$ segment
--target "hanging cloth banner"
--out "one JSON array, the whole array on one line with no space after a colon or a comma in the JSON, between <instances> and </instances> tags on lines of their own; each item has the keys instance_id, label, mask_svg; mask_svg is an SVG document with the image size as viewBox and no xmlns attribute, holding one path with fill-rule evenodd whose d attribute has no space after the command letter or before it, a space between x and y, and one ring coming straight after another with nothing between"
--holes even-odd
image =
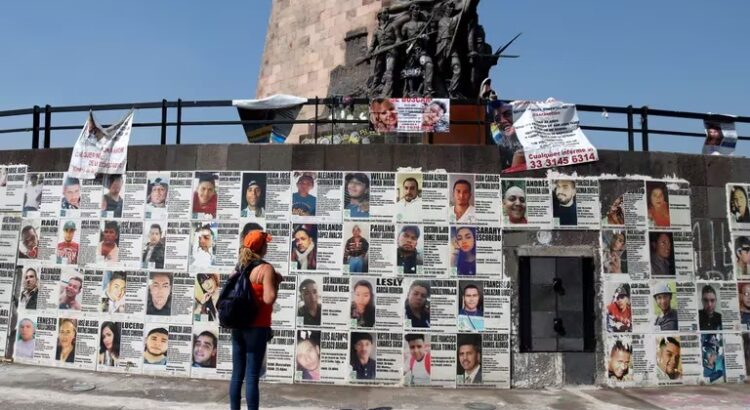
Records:
<instances>
[{"instance_id":1,"label":"hanging cloth banner","mask_svg":"<svg viewBox=\"0 0 750 410\"><path fill-rule=\"evenodd\" d=\"M732 155L735 150L738 137L734 121L729 118L721 118L713 119L704 120L704 125L706 137L702 151L703 155Z\"/></svg>"},{"instance_id":2,"label":"hanging cloth banner","mask_svg":"<svg viewBox=\"0 0 750 410\"><path fill-rule=\"evenodd\" d=\"M238 110L241 121L290 121L286 124L242 124L249 143L284 143L293 128L293 122L297 117L303 104L307 102L306 98L289 95L279 94L262 99L254 100L233 100L232 103Z\"/></svg>"},{"instance_id":3,"label":"hanging cloth banner","mask_svg":"<svg viewBox=\"0 0 750 410\"><path fill-rule=\"evenodd\" d=\"M523 148L523 154L525 158L525 164L505 169L504 173L534 169L549 168L598 161L598 152L580 129L576 106L552 99L543 102L523 101L515 101L511 104L513 108L513 129L518 141Z\"/></svg>"},{"instance_id":4,"label":"hanging cloth banner","mask_svg":"<svg viewBox=\"0 0 750 410\"><path fill-rule=\"evenodd\" d=\"M68 176L83 179L94 179L97 174L124 174L127 166L127 153L134 115L134 111L130 110L121 120L105 128L99 125L94 119L93 112L89 112L89 116L73 149L68 171Z\"/></svg>"}]
</instances>

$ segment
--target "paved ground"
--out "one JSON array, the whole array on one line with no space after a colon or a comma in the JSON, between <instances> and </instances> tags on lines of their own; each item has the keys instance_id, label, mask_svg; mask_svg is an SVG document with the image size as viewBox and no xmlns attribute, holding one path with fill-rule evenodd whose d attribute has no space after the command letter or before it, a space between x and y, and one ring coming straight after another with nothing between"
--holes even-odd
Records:
<instances>
[{"instance_id":1,"label":"paved ground","mask_svg":"<svg viewBox=\"0 0 750 410\"><path fill-rule=\"evenodd\" d=\"M574 387L562 389L527 390L470 390L370 388L298 385L262 385L262 407L272 409L405 409L468 409L481 410L504 409L552 409L567 410L610 409L750 409L750 385L702 386L666 389L641 389L617 390L588 387ZM28 366L0 363L0 409L43 409L66 410L111 409L228 409L227 382L206 381L106 374L82 371ZM81 392L75 390L83 385L94 386L93 390Z\"/></svg>"}]
</instances>

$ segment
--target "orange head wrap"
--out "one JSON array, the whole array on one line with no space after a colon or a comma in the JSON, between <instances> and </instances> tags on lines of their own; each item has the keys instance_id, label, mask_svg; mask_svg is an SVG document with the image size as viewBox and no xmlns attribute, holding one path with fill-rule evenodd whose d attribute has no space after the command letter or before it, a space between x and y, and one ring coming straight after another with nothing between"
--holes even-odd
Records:
<instances>
[{"instance_id":1,"label":"orange head wrap","mask_svg":"<svg viewBox=\"0 0 750 410\"><path fill-rule=\"evenodd\" d=\"M272 241L272 236L264 231L250 231L244 238L243 242L243 246L251 250L256 253L259 253L267 243Z\"/></svg>"}]
</instances>

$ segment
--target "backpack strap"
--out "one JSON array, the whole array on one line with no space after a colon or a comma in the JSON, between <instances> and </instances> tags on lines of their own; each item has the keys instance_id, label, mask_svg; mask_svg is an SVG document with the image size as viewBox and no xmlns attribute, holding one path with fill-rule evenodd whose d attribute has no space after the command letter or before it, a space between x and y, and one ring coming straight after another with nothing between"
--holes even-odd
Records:
<instances>
[{"instance_id":1,"label":"backpack strap","mask_svg":"<svg viewBox=\"0 0 750 410\"><path fill-rule=\"evenodd\" d=\"M243 270L242 273L247 275L249 283L253 283L250 279L250 275L253 269L264 264L269 264L269 263L262 259L258 260L254 260L249 263ZM262 279L260 282L254 282L256 283L262 283Z\"/></svg>"}]
</instances>

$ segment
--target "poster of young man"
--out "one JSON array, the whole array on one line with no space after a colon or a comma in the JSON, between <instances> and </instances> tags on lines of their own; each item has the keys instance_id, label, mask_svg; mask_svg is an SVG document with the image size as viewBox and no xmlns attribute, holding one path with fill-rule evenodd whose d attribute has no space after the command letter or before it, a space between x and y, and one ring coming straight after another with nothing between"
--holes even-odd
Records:
<instances>
[{"instance_id":1,"label":"poster of young man","mask_svg":"<svg viewBox=\"0 0 750 410\"><path fill-rule=\"evenodd\" d=\"M22 228L22 220L19 213L14 214L0 214L0 263L10 263L14 264L18 256L19 238L19 233Z\"/></svg>"},{"instance_id":2,"label":"poster of young man","mask_svg":"<svg viewBox=\"0 0 750 410\"><path fill-rule=\"evenodd\" d=\"M29 173L26 180L24 187L23 201L22 216L30 218L39 218L41 214L40 210L41 206L44 181L44 173Z\"/></svg>"},{"instance_id":3,"label":"poster of young man","mask_svg":"<svg viewBox=\"0 0 750 410\"><path fill-rule=\"evenodd\" d=\"M84 274L75 268L67 267L61 269L58 297L59 301L58 309L67 315L73 317L79 317L75 314L82 311L84 282Z\"/></svg>"},{"instance_id":4,"label":"poster of young man","mask_svg":"<svg viewBox=\"0 0 750 410\"><path fill-rule=\"evenodd\" d=\"M748 201L748 192L750 192L750 185L746 184L741 184L731 183L726 185L727 199L727 207L729 226L730 231L750 230L750 201Z\"/></svg>"},{"instance_id":5,"label":"poster of young man","mask_svg":"<svg viewBox=\"0 0 750 410\"><path fill-rule=\"evenodd\" d=\"M240 218L262 223L266 220L267 204L266 206L267 191L268 191L266 180L267 180L266 173L242 173L241 176L239 215ZM288 186L288 179L286 183Z\"/></svg>"},{"instance_id":6,"label":"poster of young man","mask_svg":"<svg viewBox=\"0 0 750 410\"><path fill-rule=\"evenodd\" d=\"M655 336L655 347L656 365L654 369L657 381L659 386L696 384L702 379L702 375L700 335L681 335L671 334L669 335L661 335Z\"/></svg>"},{"instance_id":7,"label":"poster of young man","mask_svg":"<svg viewBox=\"0 0 750 410\"><path fill-rule=\"evenodd\" d=\"M655 385L657 381L654 373L656 355L654 349L653 336L644 334L635 334L631 335L607 335L605 345L605 352L604 368L607 374L607 384L614 387L645 386Z\"/></svg>"},{"instance_id":8,"label":"poster of young man","mask_svg":"<svg viewBox=\"0 0 750 410\"><path fill-rule=\"evenodd\" d=\"M290 264L290 270L293 272L302 272L309 271L314 272L318 270L318 255L319 251L318 226L313 224L297 225L292 225Z\"/></svg>"},{"instance_id":9,"label":"poster of young man","mask_svg":"<svg viewBox=\"0 0 750 410\"><path fill-rule=\"evenodd\" d=\"M477 288L481 287L480 302L477 304L483 307L485 332L496 332L505 333L510 332L511 304L511 284L509 280L504 280L500 281L476 281ZM467 294L466 287L471 285L471 281L461 281L459 291L464 298L471 293ZM459 301L459 309L463 307L465 309L466 301ZM459 319L459 328L462 331L473 331L466 328L461 329L461 320Z\"/></svg>"},{"instance_id":10,"label":"poster of young man","mask_svg":"<svg viewBox=\"0 0 750 410\"><path fill-rule=\"evenodd\" d=\"M96 251L96 258L95 263L99 265L120 266L120 246L121 230L120 221L114 220L102 220L100 223L100 233Z\"/></svg>"},{"instance_id":11,"label":"poster of young man","mask_svg":"<svg viewBox=\"0 0 750 410\"><path fill-rule=\"evenodd\" d=\"M423 221L423 215L422 211L423 205L422 196L423 178L423 174L419 172L413 172L401 173L396 173L396 192L395 221L398 223L421 224Z\"/></svg>"},{"instance_id":12,"label":"poster of young man","mask_svg":"<svg viewBox=\"0 0 750 410\"><path fill-rule=\"evenodd\" d=\"M371 177L369 173L355 172L350 172L345 174L344 179L344 205L343 212L344 220L348 221L353 220L369 220L371 216L370 208L371 198L370 200L371 181Z\"/></svg>"},{"instance_id":13,"label":"poster of young man","mask_svg":"<svg viewBox=\"0 0 750 410\"><path fill-rule=\"evenodd\" d=\"M18 310L33 310L42 309L45 303L44 300L40 300L39 295L41 289L40 270L39 264L35 261L31 262L27 261L23 263L19 262L18 269L20 272L18 291Z\"/></svg>"},{"instance_id":14,"label":"poster of young man","mask_svg":"<svg viewBox=\"0 0 750 410\"><path fill-rule=\"evenodd\" d=\"M172 273L153 271L148 274L150 278L147 299L146 321L174 324L188 324L192 323L194 307L193 305L195 277L187 272L176 272ZM171 274L171 282L167 282Z\"/></svg>"},{"instance_id":15,"label":"poster of young man","mask_svg":"<svg viewBox=\"0 0 750 410\"><path fill-rule=\"evenodd\" d=\"M295 185L291 187L292 195L292 222L312 222L317 215L318 185L316 183L317 173L313 172L294 172L292 175L292 183Z\"/></svg>"},{"instance_id":16,"label":"poster of young man","mask_svg":"<svg viewBox=\"0 0 750 410\"><path fill-rule=\"evenodd\" d=\"M646 231L618 229L601 230L602 271L607 280L625 281L650 279L651 274L649 245Z\"/></svg>"},{"instance_id":17,"label":"poster of young man","mask_svg":"<svg viewBox=\"0 0 750 410\"><path fill-rule=\"evenodd\" d=\"M598 180L594 179L575 178L561 176L550 181L552 193L552 208L553 226L558 229L598 229L600 225L600 216L599 187Z\"/></svg>"},{"instance_id":18,"label":"poster of young man","mask_svg":"<svg viewBox=\"0 0 750 410\"><path fill-rule=\"evenodd\" d=\"M289 222L289 216L292 206L292 191L291 172L265 172L266 180L266 190L263 196L265 203L265 207L264 211L265 217L267 222Z\"/></svg>"},{"instance_id":19,"label":"poster of young man","mask_svg":"<svg viewBox=\"0 0 750 410\"><path fill-rule=\"evenodd\" d=\"M434 334L430 335L430 345L431 363L430 386L456 387L457 363L456 357L457 347L457 335L453 333L451 334Z\"/></svg>"},{"instance_id":20,"label":"poster of young man","mask_svg":"<svg viewBox=\"0 0 750 410\"><path fill-rule=\"evenodd\" d=\"M62 183L62 189L56 194L61 197L59 208L60 210L58 215L62 217L77 218L81 217L81 209L82 205L81 200L81 180L75 177L70 176L66 173L63 178Z\"/></svg>"},{"instance_id":21,"label":"poster of young man","mask_svg":"<svg viewBox=\"0 0 750 410\"><path fill-rule=\"evenodd\" d=\"M214 172L196 172L193 182L192 206L191 219L199 219L203 220L210 219L217 219L218 202L217 185L217 181L219 177L218 173Z\"/></svg>"},{"instance_id":22,"label":"poster of young man","mask_svg":"<svg viewBox=\"0 0 750 410\"><path fill-rule=\"evenodd\" d=\"M419 331L424 331L431 328L431 303L432 299L431 288L431 284L429 280L413 279L404 279L404 290L403 309L404 327L407 329L415 329Z\"/></svg>"},{"instance_id":23,"label":"poster of young man","mask_svg":"<svg viewBox=\"0 0 750 410\"><path fill-rule=\"evenodd\" d=\"M369 223L363 222L346 222L343 226L343 239L342 246L343 252L342 267L343 273L355 275L369 272L370 229Z\"/></svg>"},{"instance_id":24,"label":"poster of young man","mask_svg":"<svg viewBox=\"0 0 750 410\"><path fill-rule=\"evenodd\" d=\"M192 237L190 251L190 271L196 271L219 266L219 262L217 258L217 250L218 222L214 221L192 221Z\"/></svg>"},{"instance_id":25,"label":"poster of young man","mask_svg":"<svg viewBox=\"0 0 750 410\"><path fill-rule=\"evenodd\" d=\"M28 219L24 218L21 222L21 227L18 239L18 254L17 258L20 264L28 260L40 261L40 242L41 220L37 219Z\"/></svg>"},{"instance_id":26,"label":"poster of young man","mask_svg":"<svg viewBox=\"0 0 750 410\"><path fill-rule=\"evenodd\" d=\"M430 329L434 331L451 333L455 333L457 329L458 295L458 284L456 280L431 280L430 287L431 300L430 313Z\"/></svg>"},{"instance_id":27,"label":"poster of young man","mask_svg":"<svg viewBox=\"0 0 750 410\"><path fill-rule=\"evenodd\" d=\"M448 180L448 186L450 190L448 214L446 219L452 224L475 225L477 222L477 213L475 205L475 176L471 174L450 174Z\"/></svg>"},{"instance_id":28,"label":"poster of young man","mask_svg":"<svg viewBox=\"0 0 750 410\"><path fill-rule=\"evenodd\" d=\"M739 280L744 280L750 278L750 231L745 231L741 232L732 233L732 254L733 274L726 278L730 280L735 278Z\"/></svg>"},{"instance_id":29,"label":"poster of young man","mask_svg":"<svg viewBox=\"0 0 750 410\"><path fill-rule=\"evenodd\" d=\"M117 218L121 218L124 210L125 182L126 174L118 174L114 175L104 175L100 187L100 216L107 219ZM137 185L141 189L142 183Z\"/></svg>"},{"instance_id":30,"label":"poster of young man","mask_svg":"<svg viewBox=\"0 0 750 410\"><path fill-rule=\"evenodd\" d=\"M273 265L277 272L284 274L290 271L290 266L291 242L285 239L291 237L291 223L268 222L266 226L265 231L273 238L267 245L267 252L264 259ZM255 222L248 222L243 225L239 236L240 240L252 230L261 229L263 228Z\"/></svg>"},{"instance_id":31,"label":"poster of young man","mask_svg":"<svg viewBox=\"0 0 750 410\"><path fill-rule=\"evenodd\" d=\"M697 304L699 308L698 314L699 330L704 331L740 331L742 324L740 318L737 284L724 282L711 282L709 283L699 283L697 287Z\"/></svg>"},{"instance_id":32,"label":"poster of young man","mask_svg":"<svg viewBox=\"0 0 750 410\"><path fill-rule=\"evenodd\" d=\"M165 221L151 221L146 223L143 227L144 234L141 240L141 263L140 267L144 269L164 269L165 263L167 235L167 229L168 223Z\"/></svg>"},{"instance_id":33,"label":"poster of young man","mask_svg":"<svg viewBox=\"0 0 750 410\"><path fill-rule=\"evenodd\" d=\"M188 325L170 325L159 328L157 324L153 324L149 333L157 335L157 347L164 340L159 340L163 335L163 330L167 331L168 335L166 357L167 358L165 367L164 374L175 377L189 377L191 368L192 346L192 326ZM144 351L148 350L148 346L144 346ZM147 334L147 344L150 336ZM156 352L158 349L151 348ZM154 329L160 329L155 332Z\"/></svg>"},{"instance_id":34,"label":"poster of young man","mask_svg":"<svg viewBox=\"0 0 750 410\"><path fill-rule=\"evenodd\" d=\"M297 327L302 327L347 328L350 322L350 297L349 278L312 275L299 275L298 282L297 320L296 318Z\"/></svg>"},{"instance_id":35,"label":"poster of young man","mask_svg":"<svg viewBox=\"0 0 750 410\"><path fill-rule=\"evenodd\" d=\"M523 229L528 228L543 229L551 227L552 217L551 200L548 179L503 179L501 183L502 188L503 226L507 229Z\"/></svg>"},{"instance_id":36,"label":"poster of young man","mask_svg":"<svg viewBox=\"0 0 750 410\"><path fill-rule=\"evenodd\" d=\"M105 270L102 275L102 281L100 298L99 303L99 311L106 314L105 317L109 317L115 320L125 320L142 321L147 309L144 302L147 298L149 277L148 272L142 271L113 271Z\"/></svg>"},{"instance_id":37,"label":"poster of young man","mask_svg":"<svg viewBox=\"0 0 750 410\"><path fill-rule=\"evenodd\" d=\"M244 195L242 183L242 173L235 171L216 172L217 177L215 181L215 192L217 200L216 214L216 218L222 220L236 220L241 216L239 212ZM199 203L201 196L201 192L198 192Z\"/></svg>"},{"instance_id":38,"label":"poster of young man","mask_svg":"<svg viewBox=\"0 0 750 410\"><path fill-rule=\"evenodd\" d=\"M393 223L396 213L396 200L397 196L396 179L396 173L390 172L374 172L364 174L369 176L370 180L369 199L369 220L373 222L389 223ZM346 184L346 188L348 192L349 184Z\"/></svg>"},{"instance_id":39,"label":"poster of young man","mask_svg":"<svg viewBox=\"0 0 750 410\"><path fill-rule=\"evenodd\" d=\"M458 284L458 306L457 327L460 332L481 332L485 330L485 323L484 284L482 281L466 280L461 280Z\"/></svg>"},{"instance_id":40,"label":"poster of young man","mask_svg":"<svg viewBox=\"0 0 750 410\"><path fill-rule=\"evenodd\" d=\"M378 354L377 345L377 334L365 332L351 332L350 337L349 366L349 383L354 384L371 384L376 383Z\"/></svg>"},{"instance_id":41,"label":"poster of young man","mask_svg":"<svg viewBox=\"0 0 750 410\"><path fill-rule=\"evenodd\" d=\"M448 173L428 172L422 174L423 183L421 187L422 207L422 222L426 225L445 224L446 220L446 209L451 209L455 215L454 206L450 206L449 195L449 177ZM458 205L459 209L463 207L468 208L469 205L466 200L466 195L462 193L463 197L461 204ZM459 189L466 188L465 184L460 184ZM467 215L466 220L470 219Z\"/></svg>"},{"instance_id":42,"label":"poster of young man","mask_svg":"<svg viewBox=\"0 0 750 410\"><path fill-rule=\"evenodd\" d=\"M0 212L19 212L23 210L24 204L24 197L27 190L27 165L0 165ZM33 189L31 190L33 196Z\"/></svg>"},{"instance_id":43,"label":"poster of young man","mask_svg":"<svg viewBox=\"0 0 750 410\"><path fill-rule=\"evenodd\" d=\"M199 184L199 178L194 178L194 173L191 171L173 171L168 173L169 181L169 186L167 190L167 203L166 205L169 219L182 220L186 220L191 218L193 213L202 213L200 212L195 212L193 207L195 192L193 189L194 182ZM204 190L204 194L206 194L210 189ZM204 185L204 187L208 185L210 188L210 183ZM165 193L162 189L161 194Z\"/></svg>"},{"instance_id":44,"label":"poster of young man","mask_svg":"<svg viewBox=\"0 0 750 410\"><path fill-rule=\"evenodd\" d=\"M194 378L215 379L227 379L231 373L231 335L228 329L221 334L222 330L218 327L218 323L195 323L193 327L193 333L191 357L191 373L190 377Z\"/></svg>"},{"instance_id":45,"label":"poster of young man","mask_svg":"<svg viewBox=\"0 0 750 410\"><path fill-rule=\"evenodd\" d=\"M167 375L166 368L168 363L169 337L169 332L168 325L163 323L150 323L145 325L144 332L144 348L142 356L143 370L143 374L154 375Z\"/></svg>"},{"instance_id":46,"label":"poster of young man","mask_svg":"<svg viewBox=\"0 0 750 410\"><path fill-rule=\"evenodd\" d=\"M604 324L608 333L633 333L650 332L654 329L655 318L652 314L654 299L651 293L651 288L649 283L644 281L634 282L611 282L607 281L605 285L604 295L606 303L607 316L605 318ZM619 325L623 321L618 321L618 318L627 317L627 308L629 304L631 319L631 325L629 330L625 327ZM622 332L618 332L614 330L626 329Z\"/></svg>"},{"instance_id":47,"label":"poster of young man","mask_svg":"<svg viewBox=\"0 0 750 410\"><path fill-rule=\"evenodd\" d=\"M502 215L500 175L486 174L476 174L474 177L474 195L473 193L476 221L477 226L499 226L502 220Z\"/></svg>"},{"instance_id":48,"label":"poster of young man","mask_svg":"<svg viewBox=\"0 0 750 410\"><path fill-rule=\"evenodd\" d=\"M124 183L120 195L122 198L122 211L119 217L135 219L143 219L147 210L150 212L154 211L154 206L149 207L149 204L153 202L154 205L160 205L160 199L156 195L162 192L160 188L154 193L156 201L151 199L152 185L155 183L156 173L151 173L150 178L148 172L138 171L129 171L124 174ZM105 184L102 201L105 205L105 209L102 213L103 217L108 219L117 218L114 211L107 211L108 202L104 195L109 194L109 189ZM165 206L167 188L163 192L165 193L163 205ZM112 204L115 211L117 207L114 200ZM163 178L168 179L168 174L163 174ZM163 180L160 178L158 182L160 186ZM168 182L164 180L165 185L168 186ZM163 208L163 206L155 206L157 208Z\"/></svg>"},{"instance_id":49,"label":"poster of young man","mask_svg":"<svg viewBox=\"0 0 750 410\"><path fill-rule=\"evenodd\" d=\"M153 219L160 220L165 220L168 216L168 207L171 202L173 196L177 195L173 192L169 192L176 190L172 183L169 172L157 172L153 171L147 173L147 181L144 205L144 217L149 220ZM132 180L128 177L128 186ZM129 202L126 196L126 203Z\"/></svg>"},{"instance_id":50,"label":"poster of young man","mask_svg":"<svg viewBox=\"0 0 750 410\"><path fill-rule=\"evenodd\" d=\"M276 383L284 383L289 384L293 383L295 368L296 331L293 329L281 329L273 328L273 337L267 344L265 360L266 362L266 372L262 379L267 382Z\"/></svg>"},{"instance_id":51,"label":"poster of young man","mask_svg":"<svg viewBox=\"0 0 750 410\"><path fill-rule=\"evenodd\" d=\"M81 233L79 228L81 220L67 219L61 219L59 222L59 228L57 236L55 259L55 263L59 265L78 265L78 258L80 251Z\"/></svg>"},{"instance_id":52,"label":"poster of young man","mask_svg":"<svg viewBox=\"0 0 750 410\"><path fill-rule=\"evenodd\" d=\"M396 225L396 230L397 234L396 241L396 273L406 275L422 275L424 272L424 239L422 233L422 228L418 225Z\"/></svg>"},{"instance_id":53,"label":"poster of young man","mask_svg":"<svg viewBox=\"0 0 750 410\"><path fill-rule=\"evenodd\" d=\"M391 224L361 223L344 223L344 258L345 256L344 273L355 275L361 273L367 273L381 275L393 275L396 268L396 226ZM347 247L353 248L348 252L357 254L358 247L354 246L358 243L365 244L355 239L354 226L360 227L360 237L367 241L367 251L364 257L367 263L365 272L352 272L352 264L347 262L354 262L354 267L357 271L359 260L356 258L347 258ZM351 227L351 237L347 237L348 228ZM349 272L346 271L348 266Z\"/></svg>"},{"instance_id":54,"label":"poster of young man","mask_svg":"<svg viewBox=\"0 0 750 410\"><path fill-rule=\"evenodd\" d=\"M432 359L431 339L434 335L422 333L406 333L404 337L403 364L403 384L406 386L430 386L433 372Z\"/></svg>"}]
</instances>

